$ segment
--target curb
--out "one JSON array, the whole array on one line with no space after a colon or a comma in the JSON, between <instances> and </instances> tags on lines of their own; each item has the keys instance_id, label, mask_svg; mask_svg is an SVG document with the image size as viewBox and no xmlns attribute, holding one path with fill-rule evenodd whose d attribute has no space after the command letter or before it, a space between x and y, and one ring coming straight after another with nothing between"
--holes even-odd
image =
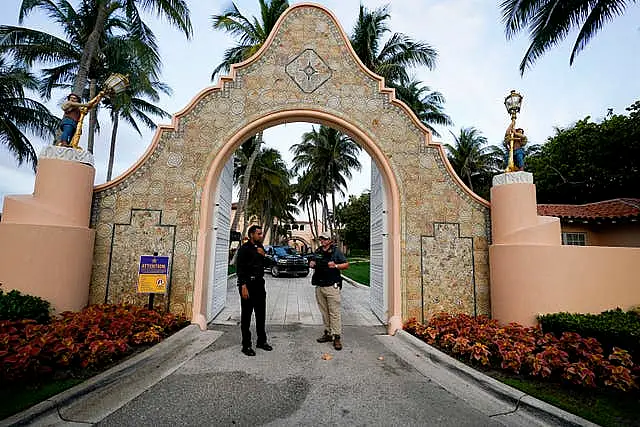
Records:
<instances>
[{"instance_id":1,"label":"curb","mask_svg":"<svg viewBox=\"0 0 640 427\"><path fill-rule=\"evenodd\" d=\"M13 415L0 421L0 426L21 426L32 422L52 411L57 410L110 385L115 384L123 378L130 376L147 362L168 351L175 345L179 345L183 348L189 344L204 338L206 341L214 341L220 336L211 334L209 338L205 337L196 324L190 324L154 346L73 387L53 396L19 413ZM200 351L198 351L185 360L164 373L168 375Z\"/></svg>"},{"instance_id":2,"label":"curb","mask_svg":"<svg viewBox=\"0 0 640 427\"><path fill-rule=\"evenodd\" d=\"M355 281L353 279L349 278L343 274L342 275L342 279L350 284L355 287L367 289L370 289L370 286L365 285Z\"/></svg>"},{"instance_id":3,"label":"curb","mask_svg":"<svg viewBox=\"0 0 640 427\"><path fill-rule=\"evenodd\" d=\"M395 335L399 339L425 354L426 358L456 374L465 380L481 388L497 399L509 405L513 405L516 411L524 411L538 419L542 419L557 425L598 427L598 425L554 406L503 383L470 367L403 330L398 330Z\"/></svg>"}]
</instances>

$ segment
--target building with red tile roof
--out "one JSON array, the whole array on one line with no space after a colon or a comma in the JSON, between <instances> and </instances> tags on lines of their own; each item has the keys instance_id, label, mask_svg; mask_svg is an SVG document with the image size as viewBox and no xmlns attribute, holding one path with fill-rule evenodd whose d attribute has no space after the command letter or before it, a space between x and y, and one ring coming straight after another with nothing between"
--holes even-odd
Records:
<instances>
[{"instance_id":1,"label":"building with red tile roof","mask_svg":"<svg viewBox=\"0 0 640 427\"><path fill-rule=\"evenodd\" d=\"M537 209L538 215L559 217L561 221L563 244L599 246L615 246L640 247L640 199L634 198L618 198L610 200L579 205L561 204L538 204Z\"/></svg>"}]
</instances>

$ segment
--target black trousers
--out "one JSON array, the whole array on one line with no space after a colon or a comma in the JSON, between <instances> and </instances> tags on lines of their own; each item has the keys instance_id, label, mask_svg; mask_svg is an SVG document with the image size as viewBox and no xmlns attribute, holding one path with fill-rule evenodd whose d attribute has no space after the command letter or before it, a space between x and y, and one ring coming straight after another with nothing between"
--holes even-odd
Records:
<instances>
[{"instance_id":1,"label":"black trousers","mask_svg":"<svg viewBox=\"0 0 640 427\"><path fill-rule=\"evenodd\" d=\"M256 320L256 324L257 344L263 344L267 343L267 338L265 328L266 304L266 298L265 283L263 278L259 278L250 282L247 286L249 293L249 299L242 299L241 289L239 288L241 303L241 321L242 343L243 348L252 347L251 333L250 328L251 320L253 312L255 312Z\"/></svg>"}]
</instances>

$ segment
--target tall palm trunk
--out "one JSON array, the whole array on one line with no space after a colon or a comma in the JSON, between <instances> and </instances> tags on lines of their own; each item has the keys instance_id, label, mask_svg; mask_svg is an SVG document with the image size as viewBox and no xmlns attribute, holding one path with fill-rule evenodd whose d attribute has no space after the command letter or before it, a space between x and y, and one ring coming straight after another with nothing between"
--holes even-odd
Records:
<instances>
[{"instance_id":1,"label":"tall palm trunk","mask_svg":"<svg viewBox=\"0 0 640 427\"><path fill-rule=\"evenodd\" d=\"M243 225L241 237L244 237L247 231L248 220L247 215L244 215L248 200L248 190L251 172L259 151L262 141L263 133L261 131L256 135L252 152L247 163L241 185L237 207L230 229L233 231L237 230L240 216L243 216ZM237 258L237 252L236 250L230 263L235 265Z\"/></svg>"},{"instance_id":2,"label":"tall palm trunk","mask_svg":"<svg viewBox=\"0 0 640 427\"><path fill-rule=\"evenodd\" d=\"M318 222L319 218L317 208L317 202L314 202L312 206L313 219L314 221L313 226L315 230L315 235L318 236L319 234L318 226Z\"/></svg>"},{"instance_id":3,"label":"tall palm trunk","mask_svg":"<svg viewBox=\"0 0 640 427\"><path fill-rule=\"evenodd\" d=\"M242 236L245 235L248 222L247 216L243 215L246 209L248 198L248 189L253 166L259 152L263 134L260 132L256 135L252 150L252 152L248 160L242 181L239 195L238 206L235 213L231 227L231 230L237 230L240 216L243 216L243 223Z\"/></svg>"},{"instance_id":4,"label":"tall palm trunk","mask_svg":"<svg viewBox=\"0 0 640 427\"><path fill-rule=\"evenodd\" d=\"M105 24L107 16L107 0L97 0L99 4L98 7L98 11L94 27L87 40L84 46L80 62L78 73L76 76L73 87L73 92L81 95L87 83L89 70L92 62L97 53L100 36L104 31Z\"/></svg>"},{"instance_id":5,"label":"tall palm trunk","mask_svg":"<svg viewBox=\"0 0 640 427\"><path fill-rule=\"evenodd\" d=\"M113 125L112 129L110 149L106 179L106 181L110 181L112 176L113 167L115 154L116 138L117 134L119 119L119 115L117 111L115 111L115 114L112 114L112 121Z\"/></svg>"},{"instance_id":6,"label":"tall palm trunk","mask_svg":"<svg viewBox=\"0 0 640 427\"><path fill-rule=\"evenodd\" d=\"M324 222L323 229L327 231L327 224L328 226L328 230L331 235L333 235L333 229L332 224L329 218L329 207L328 203L327 196L325 193L323 196L323 208L324 212L323 216Z\"/></svg>"},{"instance_id":7,"label":"tall palm trunk","mask_svg":"<svg viewBox=\"0 0 640 427\"><path fill-rule=\"evenodd\" d=\"M87 145L87 151L93 154L95 137L97 122L97 108L91 108L89 115L89 129ZM89 99L93 99L96 95L97 89L97 81L94 77L90 80L89 91Z\"/></svg>"},{"instance_id":8,"label":"tall palm trunk","mask_svg":"<svg viewBox=\"0 0 640 427\"><path fill-rule=\"evenodd\" d=\"M313 240L316 240L317 232L318 231L314 232L314 222L312 222L312 216L311 212L310 203L305 202L305 208L307 211L310 229L312 236Z\"/></svg>"},{"instance_id":9,"label":"tall palm trunk","mask_svg":"<svg viewBox=\"0 0 640 427\"><path fill-rule=\"evenodd\" d=\"M332 209L331 222L332 234L336 240L336 244L339 240L338 232L337 234L336 232L334 236L333 230L337 229L336 228L335 219L336 208L335 199L335 190L332 190L331 195Z\"/></svg>"}]
</instances>

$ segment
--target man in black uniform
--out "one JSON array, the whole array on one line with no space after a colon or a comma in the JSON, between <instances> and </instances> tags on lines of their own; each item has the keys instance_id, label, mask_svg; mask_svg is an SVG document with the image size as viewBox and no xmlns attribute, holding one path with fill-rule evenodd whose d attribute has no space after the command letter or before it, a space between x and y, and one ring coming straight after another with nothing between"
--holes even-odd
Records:
<instances>
[{"instance_id":1,"label":"man in black uniform","mask_svg":"<svg viewBox=\"0 0 640 427\"><path fill-rule=\"evenodd\" d=\"M250 327L252 314L255 310L257 342L256 347L268 351L272 351L272 346L267 343L265 327L266 296L264 276L264 260L265 252L262 244L263 236L261 227L253 224L248 231L249 240L238 249L237 260L237 282L241 298L241 321L242 343L242 353L248 356L255 356L256 354L252 347Z\"/></svg>"}]
</instances>

